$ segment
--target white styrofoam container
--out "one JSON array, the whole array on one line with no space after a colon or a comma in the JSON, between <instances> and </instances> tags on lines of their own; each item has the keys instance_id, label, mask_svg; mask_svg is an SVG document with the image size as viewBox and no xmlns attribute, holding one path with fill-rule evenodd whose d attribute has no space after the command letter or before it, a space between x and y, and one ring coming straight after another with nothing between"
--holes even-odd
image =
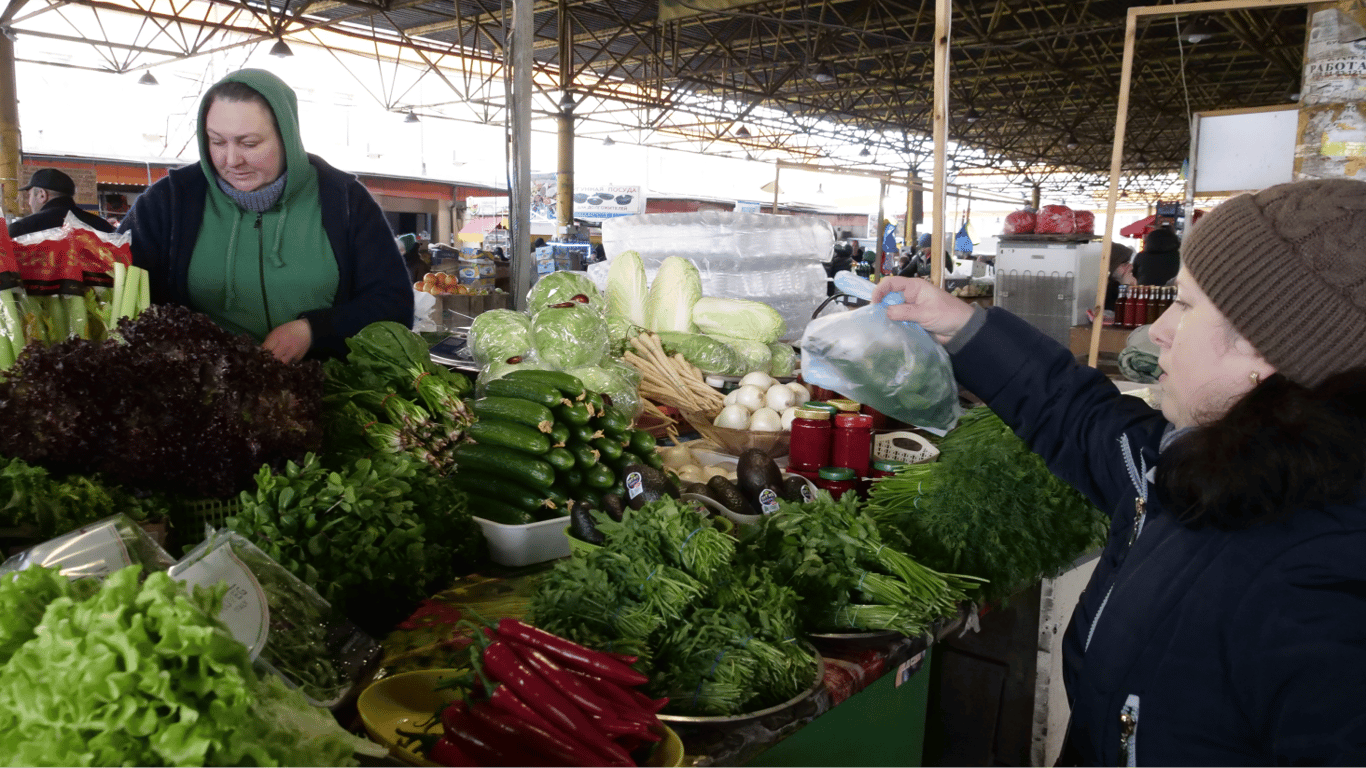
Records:
<instances>
[{"instance_id":1,"label":"white styrofoam container","mask_svg":"<svg viewBox=\"0 0 1366 768\"><path fill-rule=\"evenodd\" d=\"M491 559L496 563L507 566L523 566L565 557L570 554L569 544L564 532L568 518L556 518L523 525L506 525L475 516L475 520L481 527L487 541Z\"/></svg>"}]
</instances>

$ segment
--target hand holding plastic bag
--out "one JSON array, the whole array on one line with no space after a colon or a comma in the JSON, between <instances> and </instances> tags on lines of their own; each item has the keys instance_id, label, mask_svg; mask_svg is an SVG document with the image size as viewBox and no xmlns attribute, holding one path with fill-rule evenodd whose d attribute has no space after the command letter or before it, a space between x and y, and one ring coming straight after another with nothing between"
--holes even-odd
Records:
<instances>
[{"instance_id":1,"label":"hand holding plastic bag","mask_svg":"<svg viewBox=\"0 0 1366 768\"><path fill-rule=\"evenodd\" d=\"M889 319L886 308L904 300L900 294L892 293L881 302L852 311L813 320L806 329L801 345L803 378L811 384L830 389L889 416L942 434L952 428L961 414L954 377L947 353L924 329L913 323ZM874 284L842 271L836 278L841 291L871 300Z\"/></svg>"}]
</instances>

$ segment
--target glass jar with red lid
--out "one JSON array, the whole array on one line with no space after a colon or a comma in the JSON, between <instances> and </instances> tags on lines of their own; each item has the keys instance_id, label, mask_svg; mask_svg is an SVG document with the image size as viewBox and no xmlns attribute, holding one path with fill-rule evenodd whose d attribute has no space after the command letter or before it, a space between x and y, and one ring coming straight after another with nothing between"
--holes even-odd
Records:
<instances>
[{"instance_id":1,"label":"glass jar with red lid","mask_svg":"<svg viewBox=\"0 0 1366 768\"><path fill-rule=\"evenodd\" d=\"M859 413L841 413L835 416L832 440L832 453L831 466L851 468L859 479L867 477L870 469L872 438L872 417Z\"/></svg>"},{"instance_id":2,"label":"glass jar with red lid","mask_svg":"<svg viewBox=\"0 0 1366 768\"><path fill-rule=\"evenodd\" d=\"M805 474L818 472L821 468L829 465L833 431L832 414L823 409L802 407L795 410L790 430L789 461L789 470Z\"/></svg>"}]
</instances>

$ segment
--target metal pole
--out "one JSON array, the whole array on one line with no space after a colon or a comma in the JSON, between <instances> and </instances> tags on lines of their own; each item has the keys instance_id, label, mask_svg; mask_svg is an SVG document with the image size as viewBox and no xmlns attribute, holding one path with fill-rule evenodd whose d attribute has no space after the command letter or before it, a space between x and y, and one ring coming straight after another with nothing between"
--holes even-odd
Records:
<instances>
[{"instance_id":1,"label":"metal pole","mask_svg":"<svg viewBox=\"0 0 1366 768\"><path fill-rule=\"evenodd\" d=\"M887 192L888 178L884 176L880 178L879 189L876 239L875 243L876 261L873 272L874 276L881 276L884 272L884 266L886 257L883 244L884 236L884 226L885 212L884 203Z\"/></svg>"},{"instance_id":2,"label":"metal pole","mask_svg":"<svg viewBox=\"0 0 1366 768\"><path fill-rule=\"evenodd\" d=\"M946 205L947 189L946 176L947 152L949 56L952 5L950 0L936 0L936 22L933 78L934 82L933 115L934 151L934 213L931 230L931 281L938 286L943 286L944 242L944 216Z\"/></svg>"},{"instance_id":3,"label":"metal pole","mask_svg":"<svg viewBox=\"0 0 1366 768\"><path fill-rule=\"evenodd\" d=\"M573 224L574 188L574 105L571 94L573 72L572 49L572 23L568 11L568 0L559 0L559 49L561 100L561 111L558 117L558 140L557 201L557 235L564 236Z\"/></svg>"},{"instance_id":4,"label":"metal pole","mask_svg":"<svg viewBox=\"0 0 1366 768\"><path fill-rule=\"evenodd\" d=\"M530 106L532 87L533 0L513 0L513 17L511 35L513 90L511 103L513 160L511 172L510 207L511 217L510 236L511 284L516 309L526 309L526 295L532 284L534 275L533 266L534 262L529 253L530 241Z\"/></svg>"},{"instance_id":5,"label":"metal pole","mask_svg":"<svg viewBox=\"0 0 1366 768\"><path fill-rule=\"evenodd\" d=\"M0 216L21 215L22 211L19 191L22 151L15 70L14 48L12 40L4 34L0 34L0 190Z\"/></svg>"}]
</instances>

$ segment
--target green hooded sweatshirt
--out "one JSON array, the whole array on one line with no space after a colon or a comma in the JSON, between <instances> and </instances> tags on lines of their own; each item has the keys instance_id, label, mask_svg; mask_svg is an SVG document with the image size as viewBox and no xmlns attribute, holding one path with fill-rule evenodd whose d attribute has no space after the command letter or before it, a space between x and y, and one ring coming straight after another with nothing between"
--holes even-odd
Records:
<instances>
[{"instance_id":1,"label":"green hooded sweatshirt","mask_svg":"<svg viewBox=\"0 0 1366 768\"><path fill-rule=\"evenodd\" d=\"M189 266L188 287L194 308L211 316L220 326L237 333L246 333L261 341L275 328L305 312L332 307L338 287L340 270L323 224L317 174L310 163L300 138L297 99L292 89L276 76L263 70L246 69L230 74L222 80L244 83L265 97L273 112L280 132L285 155L286 184L279 201L263 214L246 210L219 188L205 128L208 100L200 104L198 135L201 168L209 182L204 217Z\"/></svg>"}]
</instances>

